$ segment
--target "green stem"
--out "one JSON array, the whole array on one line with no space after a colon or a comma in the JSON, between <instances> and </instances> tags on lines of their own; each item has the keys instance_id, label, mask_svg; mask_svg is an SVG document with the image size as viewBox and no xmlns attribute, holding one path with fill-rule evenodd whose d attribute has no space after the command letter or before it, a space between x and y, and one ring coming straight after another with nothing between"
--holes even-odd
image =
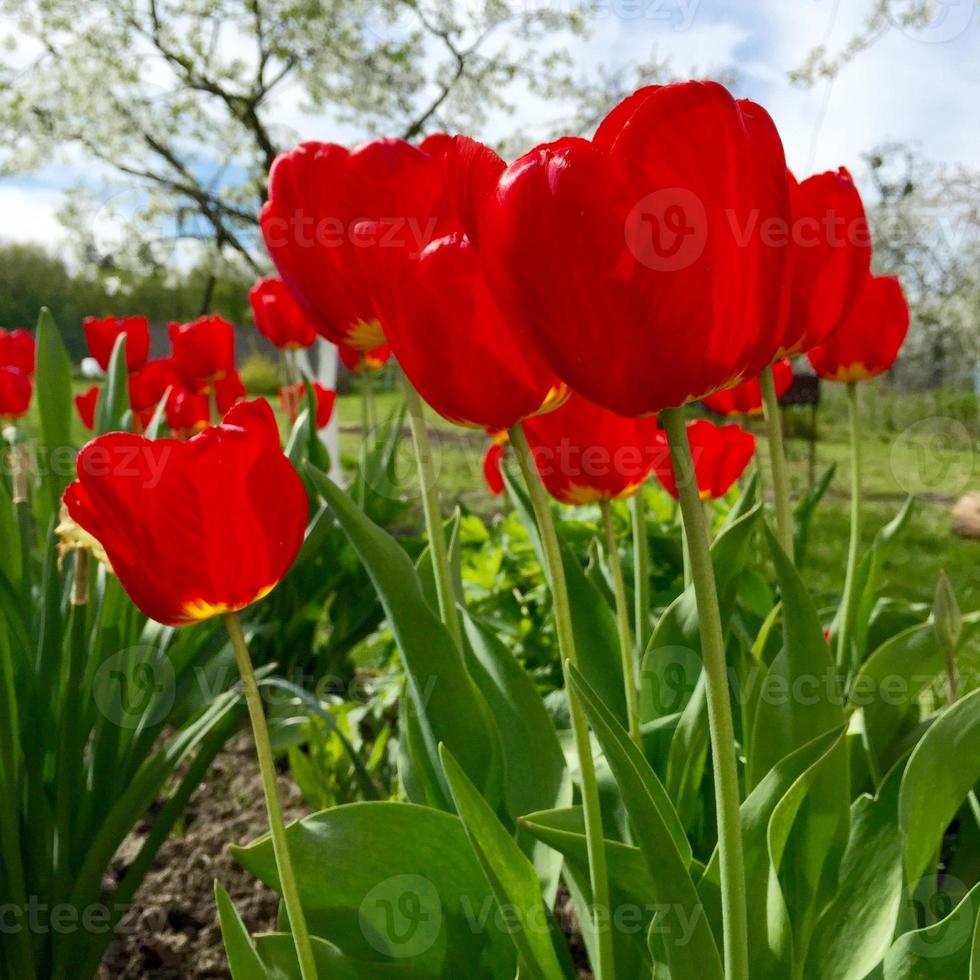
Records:
<instances>
[{"instance_id":1,"label":"green stem","mask_svg":"<svg viewBox=\"0 0 980 980\"><path fill-rule=\"evenodd\" d=\"M643 658L651 635L649 570L650 566L649 545L646 522L646 506L643 485L631 498L631 507L634 560L634 629L638 658Z\"/></svg>"},{"instance_id":2,"label":"green stem","mask_svg":"<svg viewBox=\"0 0 980 980\"><path fill-rule=\"evenodd\" d=\"M225 620L244 690L245 698L249 713L263 785L275 858L285 906L297 953L302 980L318 980L311 940L302 907L288 846L286 831L277 785L275 764L263 707L251 660L238 614L232 613L226 616Z\"/></svg>"},{"instance_id":3,"label":"green stem","mask_svg":"<svg viewBox=\"0 0 980 980\"><path fill-rule=\"evenodd\" d=\"M639 712L639 702L637 675L622 566L616 537L611 505L608 500L602 500L600 504L605 540L605 545L613 582L620 646L621 660L627 709L629 732L632 742L642 749L642 739Z\"/></svg>"},{"instance_id":4,"label":"green stem","mask_svg":"<svg viewBox=\"0 0 980 980\"><path fill-rule=\"evenodd\" d=\"M762 392L764 410L767 427L777 522L778 539L782 548L792 562L794 558L793 526L789 484L781 414L775 387L773 369L771 365L764 369L759 378Z\"/></svg>"},{"instance_id":5,"label":"green stem","mask_svg":"<svg viewBox=\"0 0 980 980\"><path fill-rule=\"evenodd\" d=\"M851 494L850 537L841 612L841 624L837 639L837 661L840 668L850 667L856 671L857 663L847 663L852 659L856 661L856 652L852 653L852 640L856 607L856 578L859 559L861 532L861 444L859 426L859 400L856 382L847 382L847 389L851 447Z\"/></svg>"},{"instance_id":6,"label":"green stem","mask_svg":"<svg viewBox=\"0 0 980 980\"><path fill-rule=\"evenodd\" d=\"M559 542L544 486L536 467L522 427L518 424L509 433L531 500L540 536L546 574L551 588L555 613L555 623L572 725L579 761L588 858L593 899L593 926L596 943L597 962L594 966L595 980L615 980L609 884L598 787L590 735L586 717L567 677L567 664L578 666L569 598Z\"/></svg>"},{"instance_id":7,"label":"green stem","mask_svg":"<svg viewBox=\"0 0 980 980\"><path fill-rule=\"evenodd\" d=\"M374 385L373 372L365 365L362 376L364 407L367 426L367 431L370 432L376 424L374 405Z\"/></svg>"},{"instance_id":8,"label":"green stem","mask_svg":"<svg viewBox=\"0 0 980 980\"><path fill-rule=\"evenodd\" d=\"M405 390L413 442L417 461L423 507L434 573L440 616L458 648L463 650L463 640L442 520L437 484L431 448L422 400L415 388L406 376Z\"/></svg>"},{"instance_id":9,"label":"green stem","mask_svg":"<svg viewBox=\"0 0 980 980\"><path fill-rule=\"evenodd\" d=\"M705 516L699 494L686 429L684 408L663 410L661 416L668 438L678 488L699 619L715 786L724 940L725 980L748 980L747 917L744 865L739 808L739 785L723 632Z\"/></svg>"}]
</instances>

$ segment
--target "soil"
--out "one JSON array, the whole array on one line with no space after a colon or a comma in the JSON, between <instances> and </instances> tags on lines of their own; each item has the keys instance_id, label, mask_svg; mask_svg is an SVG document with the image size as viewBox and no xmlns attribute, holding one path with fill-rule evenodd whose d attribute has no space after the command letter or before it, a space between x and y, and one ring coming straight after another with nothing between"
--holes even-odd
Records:
<instances>
[{"instance_id":1,"label":"soil","mask_svg":"<svg viewBox=\"0 0 980 980\"><path fill-rule=\"evenodd\" d=\"M214 881L218 878L226 889L251 933L274 929L278 900L274 893L238 866L227 851L228 843L246 843L266 833L267 824L262 787L251 739L240 735L216 759L208 775L189 802L180 831L168 839L135 896L132 908L121 924L118 937L108 949L98 976L99 980L226 980L229 976L215 910ZM117 855L109 872L118 880L138 850L149 828L145 823L135 829ZM288 822L309 813L290 778L279 776L280 792Z\"/></svg>"}]
</instances>

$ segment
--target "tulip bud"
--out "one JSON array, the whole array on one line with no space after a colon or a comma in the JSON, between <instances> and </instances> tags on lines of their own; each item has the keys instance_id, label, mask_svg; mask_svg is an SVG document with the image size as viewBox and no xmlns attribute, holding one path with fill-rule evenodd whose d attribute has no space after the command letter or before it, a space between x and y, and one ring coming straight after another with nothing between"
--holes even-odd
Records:
<instances>
[{"instance_id":1,"label":"tulip bud","mask_svg":"<svg viewBox=\"0 0 980 980\"><path fill-rule=\"evenodd\" d=\"M962 631L962 616L954 593L945 572L941 570L935 593L933 606L934 626L945 652L951 653L955 651Z\"/></svg>"}]
</instances>

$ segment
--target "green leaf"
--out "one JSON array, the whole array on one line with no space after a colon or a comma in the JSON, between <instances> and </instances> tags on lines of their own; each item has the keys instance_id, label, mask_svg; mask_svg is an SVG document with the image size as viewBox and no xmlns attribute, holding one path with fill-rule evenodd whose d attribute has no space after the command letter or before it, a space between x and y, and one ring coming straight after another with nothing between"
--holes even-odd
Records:
<instances>
[{"instance_id":1,"label":"green leaf","mask_svg":"<svg viewBox=\"0 0 980 980\"><path fill-rule=\"evenodd\" d=\"M919 694L944 668L944 655L931 619L893 636L875 650L862 666L851 685L849 697L852 706L863 708L864 724L869 742L880 761L891 762L885 753L901 729L912 708L917 706ZM962 641L966 642L980 626L980 611L963 617Z\"/></svg>"},{"instance_id":2,"label":"green leaf","mask_svg":"<svg viewBox=\"0 0 980 980\"><path fill-rule=\"evenodd\" d=\"M625 723L627 716L619 646L618 630L614 614L606 599L589 578L575 555L562 538L560 524L556 522L573 624L577 657L582 673L620 720ZM510 498L530 538L540 565L544 567L542 548L533 509L524 487L518 484L504 467L504 477Z\"/></svg>"},{"instance_id":3,"label":"green leaf","mask_svg":"<svg viewBox=\"0 0 980 980\"><path fill-rule=\"evenodd\" d=\"M757 784L782 758L824 732L841 727L844 720L842 700L834 661L824 636L813 602L796 569L782 550L767 526L765 531L781 594L783 634L783 648L773 661L763 681L747 755L747 784L751 787Z\"/></svg>"},{"instance_id":4,"label":"green leaf","mask_svg":"<svg viewBox=\"0 0 980 980\"><path fill-rule=\"evenodd\" d=\"M519 957L521 974L539 980L554 980L567 976L567 971L559 961L555 943L562 941L551 923L550 911L543 902L541 886L534 867L465 775L448 750L442 745L440 753L445 773L459 814L473 850L499 906L513 911L511 935Z\"/></svg>"},{"instance_id":5,"label":"green leaf","mask_svg":"<svg viewBox=\"0 0 980 980\"><path fill-rule=\"evenodd\" d=\"M383 963L395 959L413 968L413 975L427 978L464 977L513 977L517 966L514 948L458 816L398 801L347 804L304 818L286 829L303 907L312 933L335 944L346 957ZM232 847L233 856L250 872L273 888L280 888L271 838L266 836L245 848Z\"/></svg>"},{"instance_id":6,"label":"green leaf","mask_svg":"<svg viewBox=\"0 0 980 980\"><path fill-rule=\"evenodd\" d=\"M457 506L453 514L443 522L443 531L445 535L455 598L458 605L464 606L464 598L462 582L460 532L461 511ZM425 597L433 611L438 613L439 609L437 588L430 545L426 544L415 565Z\"/></svg>"},{"instance_id":7,"label":"green leaf","mask_svg":"<svg viewBox=\"0 0 980 980\"><path fill-rule=\"evenodd\" d=\"M774 888L776 878L792 927L795 967L800 967L805 960L816 918L837 892L839 871L849 836L850 807L849 752L846 737L838 737L828 750L797 779L775 807L767 829L767 838L771 867L770 880Z\"/></svg>"},{"instance_id":8,"label":"green leaf","mask_svg":"<svg viewBox=\"0 0 980 980\"><path fill-rule=\"evenodd\" d=\"M803 567L809 536L810 525L816 509L827 490L836 472L836 463L833 463L823 474L819 480L797 504L794 509L793 518L794 555L798 567Z\"/></svg>"},{"instance_id":9,"label":"green leaf","mask_svg":"<svg viewBox=\"0 0 980 980\"><path fill-rule=\"evenodd\" d=\"M702 914L701 903L688 869L691 858L690 845L666 792L647 762L621 725L574 666L569 665L569 676L619 786L634 837L648 865L653 887L652 899L661 907L658 929L673 980L723 978L721 959L706 919ZM693 935L687 933L691 922L696 920Z\"/></svg>"},{"instance_id":10,"label":"green leaf","mask_svg":"<svg viewBox=\"0 0 980 980\"><path fill-rule=\"evenodd\" d=\"M883 975L884 980L976 980L980 959L977 953L980 942L980 885L976 885L949 915L939 922L925 928L906 933L897 939L885 957Z\"/></svg>"},{"instance_id":11,"label":"green leaf","mask_svg":"<svg viewBox=\"0 0 980 980\"><path fill-rule=\"evenodd\" d=\"M129 377L126 356L126 333L120 333L115 340L106 375L107 380L98 397L94 430L96 436L119 430L124 416L130 405L129 396Z\"/></svg>"},{"instance_id":12,"label":"green leaf","mask_svg":"<svg viewBox=\"0 0 980 980\"><path fill-rule=\"evenodd\" d=\"M530 812L568 806L572 801L571 779L554 725L537 688L529 675L492 629L464 614L463 623L468 642L467 667L486 698L498 730L502 750L504 799L507 811L513 819ZM553 905L561 867L561 856L518 828L518 841L537 868L545 897Z\"/></svg>"},{"instance_id":13,"label":"green leaf","mask_svg":"<svg viewBox=\"0 0 980 980\"><path fill-rule=\"evenodd\" d=\"M842 739L842 730L821 735L781 760L752 791L739 808L744 849L746 892L749 915L749 946L753 975L758 980L782 980L791 974L792 944L790 927L781 892L771 880L771 865L768 844L769 824L778 805L804 773L836 751ZM721 935L720 863L716 847L698 887L716 935Z\"/></svg>"},{"instance_id":14,"label":"green leaf","mask_svg":"<svg viewBox=\"0 0 980 980\"><path fill-rule=\"evenodd\" d=\"M858 662L863 662L867 654L867 642L870 622L878 595L879 585L883 564L897 537L907 525L910 518L915 498L910 495L897 515L886 525L877 532L871 548L864 556L859 566L857 576L855 623L854 628L854 640L858 653Z\"/></svg>"},{"instance_id":15,"label":"green leaf","mask_svg":"<svg viewBox=\"0 0 980 980\"><path fill-rule=\"evenodd\" d=\"M864 980L881 961L892 941L898 920L903 890L902 856L903 840L898 824L898 800L902 772L897 766L882 786L876 798L862 796L853 803L851 813L851 835L841 864L839 889L833 901L821 917L813 935L805 973L806 980Z\"/></svg>"},{"instance_id":16,"label":"green leaf","mask_svg":"<svg viewBox=\"0 0 980 980\"><path fill-rule=\"evenodd\" d=\"M220 881L215 881L215 894L222 936L233 980L268 980L268 975L257 953L246 928L229 896Z\"/></svg>"},{"instance_id":17,"label":"green leaf","mask_svg":"<svg viewBox=\"0 0 980 980\"><path fill-rule=\"evenodd\" d=\"M654 904L649 900L654 891L647 866L640 849L607 838L604 843L610 888L610 901L614 910L613 929L614 953L617 977L649 977L651 968L650 954L645 938L655 914ZM590 886L588 851L581 806L530 814L521 820L522 826L532 835L561 854L565 860L564 877L577 909L588 908L592 901ZM592 953L594 945L589 919L585 918L580 922L586 947Z\"/></svg>"},{"instance_id":18,"label":"green leaf","mask_svg":"<svg viewBox=\"0 0 980 980\"><path fill-rule=\"evenodd\" d=\"M314 956L318 976L327 980L431 980L431 974L402 961L361 960L346 955L333 944L316 937L311 937ZM256 937L257 951L272 980L301 980L301 974L296 954L295 943L290 933L272 933Z\"/></svg>"},{"instance_id":19,"label":"green leaf","mask_svg":"<svg viewBox=\"0 0 980 980\"><path fill-rule=\"evenodd\" d=\"M946 829L970 791L980 780L980 688L972 692L941 713L921 739L909 759L902 783L899 807L900 824L906 838L905 861L906 884L914 886L934 861Z\"/></svg>"},{"instance_id":20,"label":"green leaf","mask_svg":"<svg viewBox=\"0 0 980 980\"><path fill-rule=\"evenodd\" d=\"M444 741L475 784L493 800L499 793L500 747L486 700L464 667L462 656L446 629L424 598L416 571L406 553L390 535L369 520L327 476L311 466L307 473L333 512L367 570L392 625L405 668L414 709L418 712L421 732L425 739L427 764L432 773L441 773L436 744Z\"/></svg>"},{"instance_id":21,"label":"green leaf","mask_svg":"<svg viewBox=\"0 0 980 980\"><path fill-rule=\"evenodd\" d=\"M668 758L666 786L685 827L693 826L700 805L699 792L704 776L708 750L709 737L704 677L699 674L676 678L676 683L685 685L693 692L684 708L670 747ZM643 672L661 670L664 659L672 660L683 669L684 665L694 666L700 659L700 629L695 591L691 584L665 611L653 634L643 661ZM723 626L727 626L734 606L738 572L746 565L761 513L761 507L757 505L727 524L712 545L712 562L714 566ZM694 652L697 659L692 659L688 652ZM651 720L641 715L641 721Z\"/></svg>"},{"instance_id":22,"label":"green leaf","mask_svg":"<svg viewBox=\"0 0 980 980\"><path fill-rule=\"evenodd\" d=\"M4 482L0 479L0 570L9 582L20 582L22 572L21 551L18 525L11 496Z\"/></svg>"},{"instance_id":23,"label":"green leaf","mask_svg":"<svg viewBox=\"0 0 980 980\"><path fill-rule=\"evenodd\" d=\"M68 457L71 451L72 399L71 371L69 357L60 333L49 310L45 306L40 313L36 337L37 355L36 380L37 400L41 425L42 445L41 450L43 479L48 491L49 508L42 515L40 523L44 526L51 514L57 514L63 492L74 475L74 466Z\"/></svg>"}]
</instances>

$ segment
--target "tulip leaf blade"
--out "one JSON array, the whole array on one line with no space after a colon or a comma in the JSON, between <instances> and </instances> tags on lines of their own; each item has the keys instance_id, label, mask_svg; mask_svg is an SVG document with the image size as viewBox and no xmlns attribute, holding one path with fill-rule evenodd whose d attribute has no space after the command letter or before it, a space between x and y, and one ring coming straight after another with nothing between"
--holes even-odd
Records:
<instances>
[{"instance_id":1,"label":"tulip leaf blade","mask_svg":"<svg viewBox=\"0 0 980 980\"><path fill-rule=\"evenodd\" d=\"M516 969L515 949L497 913L498 907L457 815L412 803L386 801L343 804L301 819L286 829L300 896L312 935L335 945L346 959L380 964L398 962L411 980L474 976L514 977ZM276 890L280 888L271 837L267 834L247 846L230 848L239 865ZM349 975L367 978L387 974L358 971ZM263 956L261 939L256 943Z\"/></svg>"},{"instance_id":2,"label":"tulip leaf blade","mask_svg":"<svg viewBox=\"0 0 980 980\"><path fill-rule=\"evenodd\" d=\"M976 980L980 966L980 884L976 884L946 918L925 928L905 933L898 938L886 954L883 967L883 980L953 980L957 978Z\"/></svg>"},{"instance_id":3,"label":"tulip leaf blade","mask_svg":"<svg viewBox=\"0 0 980 980\"><path fill-rule=\"evenodd\" d=\"M37 351L36 382L38 405L41 426L44 481L47 485L50 508L42 518L42 524L47 522L47 516L58 511L63 491L72 478L73 468L66 466L62 456L71 445L72 403L71 370L69 356L60 332L49 309L43 306L39 316L36 339Z\"/></svg>"},{"instance_id":4,"label":"tulip leaf blade","mask_svg":"<svg viewBox=\"0 0 980 980\"><path fill-rule=\"evenodd\" d=\"M489 627L464 612L463 625L467 640L467 662L470 672L483 692L499 729L502 750L504 802L508 813L514 819L528 812L567 806L572 803L572 781L554 725L536 685L511 651ZM561 856L551 848L536 841L518 824L518 840L537 868L545 897L553 904L561 868ZM528 745L535 748L529 754Z\"/></svg>"},{"instance_id":5,"label":"tulip leaf blade","mask_svg":"<svg viewBox=\"0 0 980 980\"><path fill-rule=\"evenodd\" d=\"M902 862L903 839L898 823L898 801L902 772L897 766L886 780L875 798L865 795L858 798L851 806L851 833L841 866L840 881L836 896L820 918L813 936L805 972L806 980L864 980L882 960L894 935L899 916L903 887Z\"/></svg>"},{"instance_id":6,"label":"tulip leaf blade","mask_svg":"<svg viewBox=\"0 0 980 980\"><path fill-rule=\"evenodd\" d=\"M268 974L253 944L246 928L237 910L220 881L215 881L215 896L222 938L233 980L268 980Z\"/></svg>"},{"instance_id":7,"label":"tulip leaf blade","mask_svg":"<svg viewBox=\"0 0 980 980\"><path fill-rule=\"evenodd\" d=\"M499 740L486 701L465 668L462 656L446 629L425 599L418 575L408 555L390 535L371 521L327 475L310 465L305 470L348 537L369 574L388 617L401 652L420 732L424 736L427 769L442 783L437 743L445 742L475 784L492 796L499 794Z\"/></svg>"},{"instance_id":8,"label":"tulip leaf blade","mask_svg":"<svg viewBox=\"0 0 980 980\"><path fill-rule=\"evenodd\" d=\"M613 612L607 600L587 576L578 559L562 538L560 523L556 523L569 601L578 663L585 677L621 721L626 722L626 707L617 626ZM539 532L530 499L526 491L504 467L502 471L509 496L530 538L541 567L545 567Z\"/></svg>"},{"instance_id":9,"label":"tulip leaf blade","mask_svg":"<svg viewBox=\"0 0 980 980\"><path fill-rule=\"evenodd\" d=\"M115 339L106 375L106 382L98 398L96 412L94 431L97 437L120 429L124 415L129 408L128 371L126 356L127 335L123 330Z\"/></svg>"},{"instance_id":10,"label":"tulip leaf blade","mask_svg":"<svg viewBox=\"0 0 980 980\"><path fill-rule=\"evenodd\" d=\"M938 716L914 749L905 768L899 803L899 821L906 838L904 865L907 885L914 886L925 873L940 845L944 832L969 793L980 780L980 688L957 701Z\"/></svg>"},{"instance_id":11,"label":"tulip leaf blade","mask_svg":"<svg viewBox=\"0 0 980 980\"><path fill-rule=\"evenodd\" d=\"M843 724L843 701L836 669L812 599L793 564L783 551L771 530L763 525L780 590L782 607L783 645L763 680L747 753L747 783L751 788L784 757L817 736Z\"/></svg>"},{"instance_id":12,"label":"tulip leaf blade","mask_svg":"<svg viewBox=\"0 0 980 980\"><path fill-rule=\"evenodd\" d=\"M575 667L569 664L570 680L601 746L621 792L632 830L649 869L656 902L661 910L657 923L657 930L671 976L676 980L723 980L721 957L690 874L691 850L683 829L666 792L640 751L631 741L626 731Z\"/></svg>"},{"instance_id":13,"label":"tulip leaf blade","mask_svg":"<svg viewBox=\"0 0 980 980\"><path fill-rule=\"evenodd\" d=\"M566 949L563 965L559 960L556 943L562 943L543 899L541 884L533 865L467 777L446 747L440 746L440 755L444 770L457 811L474 853L499 906L508 907L516 913L511 933L521 966L521 975L534 980L559 980L568 976L571 963ZM543 922L549 925L545 930L540 927Z\"/></svg>"}]
</instances>

